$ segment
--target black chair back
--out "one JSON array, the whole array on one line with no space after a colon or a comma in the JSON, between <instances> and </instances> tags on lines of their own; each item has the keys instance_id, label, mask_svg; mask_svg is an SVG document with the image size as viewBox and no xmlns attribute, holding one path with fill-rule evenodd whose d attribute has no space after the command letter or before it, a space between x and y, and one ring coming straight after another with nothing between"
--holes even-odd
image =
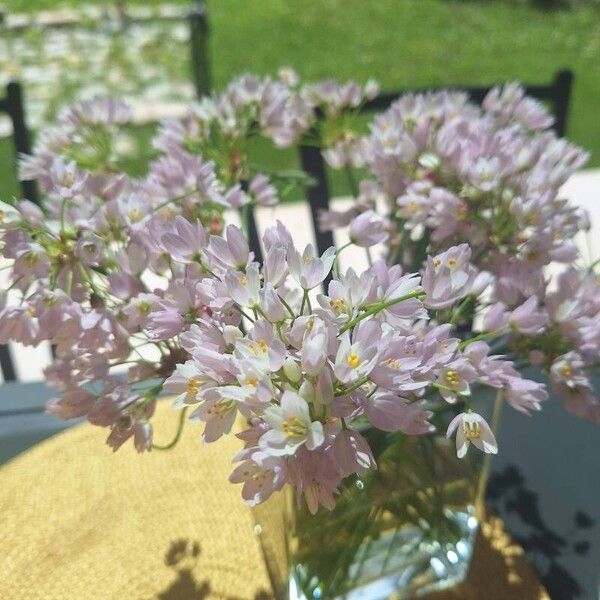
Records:
<instances>
[{"instance_id":1,"label":"black chair back","mask_svg":"<svg viewBox=\"0 0 600 600\"><path fill-rule=\"evenodd\" d=\"M6 89L6 96L0 100L0 113L6 113L11 121L13 130L14 162L16 171L18 156L22 153L28 154L30 150L30 140L25 119L25 112L21 87L17 82L10 82ZM5 381L15 381L17 377L15 368L8 345L0 345L0 367ZM37 204L38 196L35 181L22 181L21 188L23 197Z\"/></svg>"},{"instance_id":2,"label":"black chair back","mask_svg":"<svg viewBox=\"0 0 600 600\"><path fill-rule=\"evenodd\" d=\"M29 132L26 125L25 112L22 90L20 84L16 82L11 82L7 85L6 92L6 96L0 100L0 113L6 113L11 120L13 132L14 158L15 172L19 154L29 154L31 149ZM31 181L22 181L21 188L23 197L35 203L38 201L38 196L35 182Z\"/></svg>"}]
</instances>

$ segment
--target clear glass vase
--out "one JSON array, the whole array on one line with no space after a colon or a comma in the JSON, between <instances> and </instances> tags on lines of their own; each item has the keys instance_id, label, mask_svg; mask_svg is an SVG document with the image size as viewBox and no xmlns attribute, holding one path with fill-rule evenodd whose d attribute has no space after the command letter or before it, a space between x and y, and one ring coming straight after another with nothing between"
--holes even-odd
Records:
<instances>
[{"instance_id":1,"label":"clear glass vase","mask_svg":"<svg viewBox=\"0 0 600 600\"><path fill-rule=\"evenodd\" d=\"M400 433L385 434L379 431L369 430L362 433L368 438L379 467L358 478L349 479L341 490L334 511L322 509L312 516L303 503L299 507L291 493L277 496L255 509L256 527L277 598L288 600L338 599L353 600L370 600L410 598L455 585L466 577L477 531L476 500L482 489L483 460L473 452L464 460L457 460L454 442L438 436L406 436Z\"/></svg>"}]
</instances>

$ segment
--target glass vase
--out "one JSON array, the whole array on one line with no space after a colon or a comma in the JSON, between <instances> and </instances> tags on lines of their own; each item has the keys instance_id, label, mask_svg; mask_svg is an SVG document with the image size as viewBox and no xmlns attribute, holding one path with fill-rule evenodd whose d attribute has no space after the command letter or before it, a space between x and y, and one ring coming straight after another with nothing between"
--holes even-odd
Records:
<instances>
[{"instance_id":1,"label":"glass vase","mask_svg":"<svg viewBox=\"0 0 600 600\"><path fill-rule=\"evenodd\" d=\"M411 598L458 584L465 578L469 567L478 526L476 503L482 489L484 461L473 453L458 461L454 442L437 435L415 436L367 430L362 432L369 441L378 465L377 469L347 480L342 487L334 511L320 508L315 515L310 514L303 501L298 505L290 492L276 496L255 509L256 532L259 536L276 597L282 600L308 600L321 599L370 600Z\"/></svg>"}]
</instances>

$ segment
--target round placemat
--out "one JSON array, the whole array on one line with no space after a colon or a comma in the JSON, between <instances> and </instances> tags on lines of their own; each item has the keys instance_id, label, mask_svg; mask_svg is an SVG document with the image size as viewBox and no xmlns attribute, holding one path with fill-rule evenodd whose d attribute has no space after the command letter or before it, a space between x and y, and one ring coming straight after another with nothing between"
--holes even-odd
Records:
<instances>
[{"instance_id":1,"label":"round placemat","mask_svg":"<svg viewBox=\"0 0 600 600\"><path fill-rule=\"evenodd\" d=\"M85 424L63 432L26 452L0 468L0 599L5 600L148 600L192 600L203 599L240 600L265 600L271 597L271 588L251 510L242 503L239 487L228 482L232 457L239 448L239 441L231 435L213 444L203 444L200 439L201 427L188 423L176 449L138 455L130 444L113 454L103 442L107 431ZM457 588L430 596L435 599L538 600L548 598L518 545L514 544L498 518L487 518L482 525L469 578ZM160 401L154 418L156 443L169 442L177 426L177 416L166 401Z\"/></svg>"}]
</instances>

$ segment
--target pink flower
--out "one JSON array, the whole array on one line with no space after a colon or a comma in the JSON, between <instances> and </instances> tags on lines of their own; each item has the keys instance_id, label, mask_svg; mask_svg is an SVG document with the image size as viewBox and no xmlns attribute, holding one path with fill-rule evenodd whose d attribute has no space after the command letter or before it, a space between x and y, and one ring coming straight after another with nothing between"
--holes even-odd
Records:
<instances>
[{"instance_id":1,"label":"pink flower","mask_svg":"<svg viewBox=\"0 0 600 600\"><path fill-rule=\"evenodd\" d=\"M253 458L244 461L234 469L229 478L231 483L243 483L242 496L249 506L254 506L267 500L275 491L279 491L286 482L286 463L281 457L265 456L258 452L253 452Z\"/></svg>"},{"instance_id":2,"label":"pink flower","mask_svg":"<svg viewBox=\"0 0 600 600\"><path fill-rule=\"evenodd\" d=\"M83 189L87 180L87 174L80 171L74 161L66 162L60 158L55 158L50 171L50 177L53 185L54 191L60 195L64 199L71 199L80 193Z\"/></svg>"},{"instance_id":3,"label":"pink flower","mask_svg":"<svg viewBox=\"0 0 600 600\"><path fill-rule=\"evenodd\" d=\"M337 464L331 452L326 452L319 449L312 451L308 451L302 447L300 447L294 461L289 463L289 479L296 489L298 501L303 494L309 511L314 515L321 505L332 511L335 507L335 495L342 477Z\"/></svg>"},{"instance_id":4,"label":"pink flower","mask_svg":"<svg viewBox=\"0 0 600 600\"><path fill-rule=\"evenodd\" d=\"M244 270L247 265L249 258L249 247L240 229L230 224L226 229L225 233L225 237L219 236L211 236L209 244L209 250L212 260L224 269L231 268L235 270Z\"/></svg>"},{"instance_id":5,"label":"pink flower","mask_svg":"<svg viewBox=\"0 0 600 600\"><path fill-rule=\"evenodd\" d=\"M352 384L366 377L375 367L379 359L380 351L378 344L383 341L381 327L377 321L362 322L355 330L351 338L350 334L346 334L341 340L335 360L334 371L337 378L345 384Z\"/></svg>"},{"instance_id":6,"label":"pink flower","mask_svg":"<svg viewBox=\"0 0 600 600\"><path fill-rule=\"evenodd\" d=\"M259 173L250 182L248 190L251 195L259 206L275 206L279 201L277 191L274 186L270 183L269 179L266 175Z\"/></svg>"},{"instance_id":7,"label":"pink flower","mask_svg":"<svg viewBox=\"0 0 600 600\"><path fill-rule=\"evenodd\" d=\"M287 253L287 257L289 269L292 276L300 285L305 290L309 290L321 284L325 279L329 273L332 267L336 252L333 247L326 250L321 257L317 256L313 246L309 243L306 247L302 255L293 247L289 247Z\"/></svg>"},{"instance_id":8,"label":"pink flower","mask_svg":"<svg viewBox=\"0 0 600 600\"><path fill-rule=\"evenodd\" d=\"M344 477L354 473L358 474L362 474L371 468L376 468L376 464L369 444L359 432L347 429L341 431L334 439L332 447L333 456L341 472Z\"/></svg>"},{"instance_id":9,"label":"pink flower","mask_svg":"<svg viewBox=\"0 0 600 600\"><path fill-rule=\"evenodd\" d=\"M49 400L46 405L46 412L53 414L64 420L80 417L87 415L94 405L96 398L93 394L82 389L73 389L64 393L62 397Z\"/></svg>"},{"instance_id":10,"label":"pink flower","mask_svg":"<svg viewBox=\"0 0 600 600\"><path fill-rule=\"evenodd\" d=\"M422 281L422 285L426 293L425 304L430 307L438 309L447 307L469 294L476 278L476 269L470 264L471 250L467 244L463 244L451 248L445 252L435 257L428 257L426 266Z\"/></svg>"},{"instance_id":11,"label":"pink flower","mask_svg":"<svg viewBox=\"0 0 600 600\"><path fill-rule=\"evenodd\" d=\"M362 213L353 220L350 226L349 233L350 241L357 246L366 247L370 247L387 240L388 234L385 229L385 223L383 219L377 216L373 210L369 210Z\"/></svg>"},{"instance_id":12,"label":"pink flower","mask_svg":"<svg viewBox=\"0 0 600 600\"><path fill-rule=\"evenodd\" d=\"M502 329L509 324L515 330L524 335L536 335L542 332L545 328L548 321L548 317L546 311L538 309L538 299L534 296L532 296L511 312L507 311L503 303L495 303L489 310L484 320L484 328L493 331Z\"/></svg>"},{"instance_id":13,"label":"pink flower","mask_svg":"<svg viewBox=\"0 0 600 600\"><path fill-rule=\"evenodd\" d=\"M301 357L301 362L303 370L309 375L318 375L324 367L327 359L329 338L328 331L323 321L317 317L313 317L307 321L305 332L302 340Z\"/></svg>"},{"instance_id":14,"label":"pink flower","mask_svg":"<svg viewBox=\"0 0 600 600\"><path fill-rule=\"evenodd\" d=\"M547 399L548 395L543 384L517 376L508 376L506 380L505 396L507 403L511 405L514 409L529 415L531 411L537 411L541 410L541 403Z\"/></svg>"},{"instance_id":15,"label":"pink flower","mask_svg":"<svg viewBox=\"0 0 600 600\"><path fill-rule=\"evenodd\" d=\"M270 282L267 282L259 293L260 299L259 307L268 320L274 323L277 322L283 321L285 317L289 315L283 303Z\"/></svg>"},{"instance_id":16,"label":"pink flower","mask_svg":"<svg viewBox=\"0 0 600 600\"><path fill-rule=\"evenodd\" d=\"M175 258L187 262L199 262L202 258L203 250L206 248L207 242L205 230L201 223L192 223L183 217L178 215L173 222L173 231L163 234L160 238L160 243L165 250Z\"/></svg>"},{"instance_id":17,"label":"pink flower","mask_svg":"<svg viewBox=\"0 0 600 600\"><path fill-rule=\"evenodd\" d=\"M374 426L383 431L401 431L410 435L417 435L429 433L435 428L427 421L434 414L424 409L420 404L409 404L405 399L390 392L376 392L374 395L364 401L364 407L365 415Z\"/></svg>"},{"instance_id":18,"label":"pink flower","mask_svg":"<svg viewBox=\"0 0 600 600\"><path fill-rule=\"evenodd\" d=\"M439 386L440 394L447 402L453 403L457 401L457 395L470 396L470 388L469 384L474 382L477 378L477 372L465 357L459 357L446 365L439 374L436 383Z\"/></svg>"}]
</instances>

